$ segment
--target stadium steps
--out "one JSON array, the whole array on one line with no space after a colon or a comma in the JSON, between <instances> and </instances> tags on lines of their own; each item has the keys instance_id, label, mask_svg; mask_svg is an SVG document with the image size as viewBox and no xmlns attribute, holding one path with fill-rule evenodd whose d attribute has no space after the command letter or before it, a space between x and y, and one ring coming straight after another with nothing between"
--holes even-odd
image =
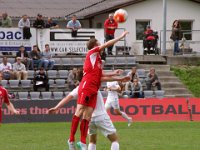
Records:
<instances>
[{"instance_id":1,"label":"stadium steps","mask_svg":"<svg viewBox=\"0 0 200 150\"><path fill-rule=\"evenodd\" d=\"M135 58L136 56L137 63L142 64L166 64L167 63L166 59L162 56L160 55L136 55Z\"/></svg>"},{"instance_id":2,"label":"stadium steps","mask_svg":"<svg viewBox=\"0 0 200 150\"><path fill-rule=\"evenodd\" d=\"M169 72L170 70L170 65L161 65L151 64L153 65L149 64L138 64L136 65L137 69L145 69L146 73L147 72L149 71L151 67L154 67L156 71L157 72L164 71Z\"/></svg>"},{"instance_id":3,"label":"stadium steps","mask_svg":"<svg viewBox=\"0 0 200 150\"><path fill-rule=\"evenodd\" d=\"M173 88L171 87L176 88L182 88L184 85L182 83L178 82L162 82L162 88Z\"/></svg>"},{"instance_id":4,"label":"stadium steps","mask_svg":"<svg viewBox=\"0 0 200 150\"><path fill-rule=\"evenodd\" d=\"M165 92L165 97L193 97L192 93L188 90L186 86L182 83L178 77L176 77L173 71L170 71L170 65L164 65L158 64L160 65L152 64L137 64L137 68L140 69L145 69L146 74L148 73L150 68L153 67L156 69L156 73L158 74L158 77L161 83L162 88ZM145 86L145 83L144 84ZM145 90L145 87L144 88Z\"/></svg>"},{"instance_id":5,"label":"stadium steps","mask_svg":"<svg viewBox=\"0 0 200 150\"><path fill-rule=\"evenodd\" d=\"M180 81L179 78L178 78L174 76L160 76L159 79L161 83L168 82L175 82Z\"/></svg>"},{"instance_id":6,"label":"stadium steps","mask_svg":"<svg viewBox=\"0 0 200 150\"><path fill-rule=\"evenodd\" d=\"M175 95L175 98L177 94L178 95L182 94L184 97L184 94L188 95L186 94L191 94L191 92L187 89L183 87L179 88L176 88L171 87L167 88L163 88L164 92L165 90L165 95Z\"/></svg>"}]
</instances>

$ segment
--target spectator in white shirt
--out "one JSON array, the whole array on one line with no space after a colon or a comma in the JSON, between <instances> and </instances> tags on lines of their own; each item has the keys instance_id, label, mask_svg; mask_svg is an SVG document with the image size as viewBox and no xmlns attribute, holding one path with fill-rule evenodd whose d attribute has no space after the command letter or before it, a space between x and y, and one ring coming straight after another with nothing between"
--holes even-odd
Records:
<instances>
[{"instance_id":1,"label":"spectator in white shirt","mask_svg":"<svg viewBox=\"0 0 200 150\"><path fill-rule=\"evenodd\" d=\"M7 57L3 57L2 63L0 65L0 72L3 79L8 80L13 79L14 76L11 63L10 64L7 60Z\"/></svg>"},{"instance_id":2,"label":"spectator in white shirt","mask_svg":"<svg viewBox=\"0 0 200 150\"><path fill-rule=\"evenodd\" d=\"M18 27L22 29L25 27L29 27L30 29L30 20L29 20L27 15L23 15L19 22L18 23Z\"/></svg>"},{"instance_id":3,"label":"spectator in white shirt","mask_svg":"<svg viewBox=\"0 0 200 150\"><path fill-rule=\"evenodd\" d=\"M13 64L13 68L14 74L17 80L27 80L28 73L27 72L25 66L21 61L21 57L18 57L16 58L17 62Z\"/></svg>"},{"instance_id":4,"label":"spectator in white shirt","mask_svg":"<svg viewBox=\"0 0 200 150\"><path fill-rule=\"evenodd\" d=\"M23 15L19 22L18 21L18 26L21 30L22 28L23 34L23 39L30 39L32 36L30 30L30 20L29 20L27 15Z\"/></svg>"},{"instance_id":5,"label":"spectator in white shirt","mask_svg":"<svg viewBox=\"0 0 200 150\"><path fill-rule=\"evenodd\" d=\"M56 61L52 59L53 55L52 51L51 53L50 50L49 44L45 44L45 49L42 53L41 56L42 54L42 59L45 71L46 70L52 70L54 66L55 62Z\"/></svg>"}]
</instances>

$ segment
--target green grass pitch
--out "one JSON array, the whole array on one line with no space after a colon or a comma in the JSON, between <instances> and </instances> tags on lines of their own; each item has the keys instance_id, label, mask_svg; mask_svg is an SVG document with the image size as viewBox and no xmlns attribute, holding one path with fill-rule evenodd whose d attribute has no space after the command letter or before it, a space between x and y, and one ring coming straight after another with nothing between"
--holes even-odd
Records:
<instances>
[{"instance_id":1,"label":"green grass pitch","mask_svg":"<svg viewBox=\"0 0 200 150\"><path fill-rule=\"evenodd\" d=\"M200 141L199 143L200 135L200 122L135 122L132 126L128 128L126 123L115 123L120 139L120 150L200 150ZM26 123L24 124L3 124L0 128L0 150L68 150L66 143L67 138L69 137L70 123ZM110 142L99 133L98 137L97 150L110 150ZM76 137L79 139L79 131Z\"/></svg>"}]
</instances>

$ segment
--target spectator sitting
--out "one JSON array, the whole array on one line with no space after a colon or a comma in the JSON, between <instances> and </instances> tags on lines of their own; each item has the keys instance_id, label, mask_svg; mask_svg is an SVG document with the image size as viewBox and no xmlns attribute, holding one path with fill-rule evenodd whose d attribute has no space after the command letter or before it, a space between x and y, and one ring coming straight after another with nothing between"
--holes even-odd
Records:
<instances>
[{"instance_id":1,"label":"spectator sitting","mask_svg":"<svg viewBox=\"0 0 200 150\"><path fill-rule=\"evenodd\" d=\"M147 25L147 28L145 32L144 33L143 46L145 50L153 50L154 46L155 47L157 39L158 39L158 36L153 34L155 32L151 29L150 25Z\"/></svg>"},{"instance_id":2,"label":"spectator sitting","mask_svg":"<svg viewBox=\"0 0 200 150\"><path fill-rule=\"evenodd\" d=\"M68 81L70 91L71 90L73 90L78 84L79 83L77 77L77 72L78 72L77 68L72 68L74 69L70 70L70 73L69 73L67 81Z\"/></svg>"},{"instance_id":3,"label":"spectator sitting","mask_svg":"<svg viewBox=\"0 0 200 150\"><path fill-rule=\"evenodd\" d=\"M45 48L44 53L43 51L41 57L42 55L42 61L44 65L44 69L47 70L52 70L54 66L55 61L53 59L52 61L52 56L53 56L52 52L50 52L49 44L45 44Z\"/></svg>"},{"instance_id":4,"label":"spectator sitting","mask_svg":"<svg viewBox=\"0 0 200 150\"><path fill-rule=\"evenodd\" d=\"M79 19L78 21L76 15L73 15L72 17L72 21L71 19L67 24L67 29L71 29L72 31L72 37L76 37L77 35L78 28L79 30L81 27L81 23L80 25Z\"/></svg>"},{"instance_id":5,"label":"spectator sitting","mask_svg":"<svg viewBox=\"0 0 200 150\"><path fill-rule=\"evenodd\" d=\"M28 73L27 72L25 66L21 61L22 60L21 57L18 57L16 58L17 62L13 64L13 68L14 74L17 80L27 80Z\"/></svg>"},{"instance_id":6,"label":"spectator sitting","mask_svg":"<svg viewBox=\"0 0 200 150\"><path fill-rule=\"evenodd\" d=\"M25 47L24 46L20 46L19 49L19 50L16 55L16 57L20 57L21 58L21 62L24 64L27 69L28 70L30 66L31 62L31 61L28 54L25 50Z\"/></svg>"},{"instance_id":7,"label":"spectator sitting","mask_svg":"<svg viewBox=\"0 0 200 150\"><path fill-rule=\"evenodd\" d=\"M147 76L147 80L146 85L147 83L147 90L151 90L151 88L156 86L158 90L161 90L161 85L158 78L157 74L155 72L155 68L152 67L150 70L150 71Z\"/></svg>"},{"instance_id":8,"label":"spectator sitting","mask_svg":"<svg viewBox=\"0 0 200 150\"><path fill-rule=\"evenodd\" d=\"M132 67L132 70L126 75L130 76L130 81L126 82L125 89L127 91L128 91L128 87L133 83L133 81L135 78L138 79L139 82L139 77L137 72L136 67Z\"/></svg>"},{"instance_id":9,"label":"spectator sitting","mask_svg":"<svg viewBox=\"0 0 200 150\"><path fill-rule=\"evenodd\" d=\"M2 20L1 25L2 23L1 27L12 27L12 20L8 15L7 13L3 13L2 16Z\"/></svg>"},{"instance_id":10,"label":"spectator sitting","mask_svg":"<svg viewBox=\"0 0 200 150\"><path fill-rule=\"evenodd\" d=\"M37 28L44 28L45 27L45 23L43 19L41 14L39 14L38 13L37 18L33 24L34 27Z\"/></svg>"},{"instance_id":11,"label":"spectator sitting","mask_svg":"<svg viewBox=\"0 0 200 150\"><path fill-rule=\"evenodd\" d=\"M47 28L59 28L59 25L55 22L51 19L53 18L48 18L47 24L44 26Z\"/></svg>"},{"instance_id":12,"label":"spectator sitting","mask_svg":"<svg viewBox=\"0 0 200 150\"><path fill-rule=\"evenodd\" d=\"M22 28L23 34L23 39L30 39L31 35L32 37L30 30L30 20L29 20L27 15L23 15L19 22L18 21L18 26L21 30Z\"/></svg>"},{"instance_id":13,"label":"spectator sitting","mask_svg":"<svg viewBox=\"0 0 200 150\"><path fill-rule=\"evenodd\" d=\"M39 67L40 69L43 63L43 60L42 62L41 57L40 50L39 50L37 45L35 45L34 44L33 49L30 53L30 59L32 60L31 65L31 69L34 70L34 66L36 65L37 70Z\"/></svg>"},{"instance_id":14,"label":"spectator sitting","mask_svg":"<svg viewBox=\"0 0 200 150\"><path fill-rule=\"evenodd\" d=\"M131 96L129 97L134 98L142 98L143 96L143 89L141 84L136 77L133 81L133 84L131 86L131 95L130 93Z\"/></svg>"},{"instance_id":15,"label":"spectator sitting","mask_svg":"<svg viewBox=\"0 0 200 150\"><path fill-rule=\"evenodd\" d=\"M3 57L3 60L1 64L0 65L0 71L1 75L4 80L8 80L13 79L14 76L11 63L10 64L7 60L7 57Z\"/></svg>"},{"instance_id":16,"label":"spectator sitting","mask_svg":"<svg viewBox=\"0 0 200 150\"><path fill-rule=\"evenodd\" d=\"M45 88L46 91L49 91L48 77L46 73L45 72L44 68L40 68L39 72L38 72L34 78L33 85L33 86L34 91L37 91L39 87Z\"/></svg>"}]
</instances>

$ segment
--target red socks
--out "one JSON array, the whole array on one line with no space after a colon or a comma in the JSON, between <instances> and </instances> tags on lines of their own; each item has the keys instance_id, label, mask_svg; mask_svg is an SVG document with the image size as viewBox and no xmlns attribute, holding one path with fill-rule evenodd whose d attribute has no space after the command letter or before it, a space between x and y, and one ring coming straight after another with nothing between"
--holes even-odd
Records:
<instances>
[{"instance_id":1,"label":"red socks","mask_svg":"<svg viewBox=\"0 0 200 150\"><path fill-rule=\"evenodd\" d=\"M79 124L80 117L77 117L75 114L72 119L71 129L70 136L69 142L70 140L70 142L74 142L75 140L75 136L77 129L77 128Z\"/></svg>"},{"instance_id":2,"label":"red socks","mask_svg":"<svg viewBox=\"0 0 200 150\"><path fill-rule=\"evenodd\" d=\"M85 119L84 118L81 122L80 126L80 130L81 136L80 141L85 144L86 144L87 133L88 131L89 125L89 121ZM71 130L70 134L70 138L69 140L70 142L74 142L75 140L75 135L77 130L77 126L78 128L80 118L74 115L72 119Z\"/></svg>"},{"instance_id":3,"label":"red socks","mask_svg":"<svg viewBox=\"0 0 200 150\"><path fill-rule=\"evenodd\" d=\"M87 132L88 134L89 121L85 119L84 118L81 122L80 127L81 137L80 141L85 144L86 144Z\"/></svg>"}]
</instances>

